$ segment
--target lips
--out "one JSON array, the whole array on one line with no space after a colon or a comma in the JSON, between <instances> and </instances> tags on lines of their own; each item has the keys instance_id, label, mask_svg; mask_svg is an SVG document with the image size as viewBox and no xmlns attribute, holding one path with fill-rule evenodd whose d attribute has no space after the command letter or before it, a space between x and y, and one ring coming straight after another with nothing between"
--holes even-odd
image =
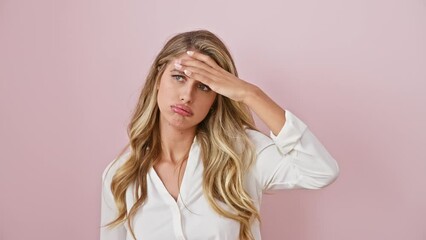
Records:
<instances>
[{"instance_id":1,"label":"lips","mask_svg":"<svg viewBox=\"0 0 426 240\"><path fill-rule=\"evenodd\" d=\"M192 116L193 114L192 110L189 107L182 104L175 104L177 105L172 105L171 107L172 111L183 116Z\"/></svg>"}]
</instances>

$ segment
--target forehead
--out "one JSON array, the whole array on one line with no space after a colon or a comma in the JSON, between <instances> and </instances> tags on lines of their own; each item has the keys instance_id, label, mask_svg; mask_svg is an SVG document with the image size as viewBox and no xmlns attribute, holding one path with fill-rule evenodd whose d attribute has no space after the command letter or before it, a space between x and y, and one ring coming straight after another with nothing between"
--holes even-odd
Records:
<instances>
[{"instance_id":1,"label":"forehead","mask_svg":"<svg viewBox=\"0 0 426 240\"><path fill-rule=\"evenodd\" d=\"M177 56L172 58L171 61L169 61L167 65L167 69L171 69L174 68L174 64L176 60L180 59L185 60L190 60L194 58L192 58L185 52L186 53L182 53L178 55Z\"/></svg>"},{"instance_id":2,"label":"forehead","mask_svg":"<svg viewBox=\"0 0 426 240\"><path fill-rule=\"evenodd\" d=\"M192 59L186 52L184 53L182 53L173 58L173 61L180 59L184 60L188 60Z\"/></svg>"}]
</instances>

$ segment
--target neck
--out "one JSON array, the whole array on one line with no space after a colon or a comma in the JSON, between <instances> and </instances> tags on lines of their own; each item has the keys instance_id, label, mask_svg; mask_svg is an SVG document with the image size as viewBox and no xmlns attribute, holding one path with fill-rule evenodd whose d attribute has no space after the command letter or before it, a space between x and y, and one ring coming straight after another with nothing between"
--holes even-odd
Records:
<instances>
[{"instance_id":1,"label":"neck","mask_svg":"<svg viewBox=\"0 0 426 240\"><path fill-rule=\"evenodd\" d=\"M160 159L160 161L164 161L174 163L180 163L188 158L189 151L192 144L194 140L195 134L195 126L193 129L183 130L177 129L169 125L160 123L160 127L161 145L162 149Z\"/></svg>"}]
</instances>

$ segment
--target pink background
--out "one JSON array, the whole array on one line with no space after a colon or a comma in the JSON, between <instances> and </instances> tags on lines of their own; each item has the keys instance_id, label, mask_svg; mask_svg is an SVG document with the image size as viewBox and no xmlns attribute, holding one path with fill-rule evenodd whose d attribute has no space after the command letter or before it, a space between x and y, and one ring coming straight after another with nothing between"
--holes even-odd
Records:
<instances>
[{"instance_id":1,"label":"pink background","mask_svg":"<svg viewBox=\"0 0 426 240\"><path fill-rule=\"evenodd\" d=\"M424 153L426 128L426 4L425 0L279 1L162 1L26 0L0 0L0 188L0 240L38 239L43 240L99 239L101 173L127 141L126 127L149 65L167 39L175 33L202 28L211 30L224 40L234 56L241 78L259 85L278 102L304 120L340 164L341 172L339 179L329 187L319 191L299 190L281 192L265 198L262 206L263 222L263 239L320 240L357 240L361 239L414 240L426 239L426 158Z\"/></svg>"}]
</instances>

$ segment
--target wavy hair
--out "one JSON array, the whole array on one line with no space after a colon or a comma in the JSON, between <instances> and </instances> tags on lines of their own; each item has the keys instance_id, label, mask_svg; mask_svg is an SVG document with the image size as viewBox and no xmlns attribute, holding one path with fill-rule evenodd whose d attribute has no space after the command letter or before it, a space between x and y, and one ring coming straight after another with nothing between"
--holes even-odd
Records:
<instances>
[{"instance_id":1,"label":"wavy hair","mask_svg":"<svg viewBox=\"0 0 426 240\"><path fill-rule=\"evenodd\" d=\"M106 226L113 227L126 221L135 240L136 239L131 222L139 207L143 204L147 197L147 173L155 164L161 152L161 142L159 128L159 109L157 103L157 93L156 86L167 65L172 59L189 50L196 50L211 57L220 67L233 74L238 76L234 62L228 50L222 41L210 31L204 30L197 30L177 34L168 41L155 59L150 69L128 127L129 143L124 149L121 154L130 146L131 152L127 160L116 172L112 180L111 189L118 211L118 217ZM211 207L220 215L238 221L240 225L239 239L254 239L251 230L251 225L255 219L260 220L260 215L251 198L244 188L245 175L252 164L255 157L254 147L246 133L246 129L256 129L254 121L249 108L244 104L218 94L214 103L214 108L197 127L196 135L201 147L201 155L204 167L203 176L203 191ZM134 195L136 200L133 206L126 206L125 195L128 188L131 184L135 184ZM231 211L224 210L216 201L224 203L229 207Z\"/></svg>"}]
</instances>

